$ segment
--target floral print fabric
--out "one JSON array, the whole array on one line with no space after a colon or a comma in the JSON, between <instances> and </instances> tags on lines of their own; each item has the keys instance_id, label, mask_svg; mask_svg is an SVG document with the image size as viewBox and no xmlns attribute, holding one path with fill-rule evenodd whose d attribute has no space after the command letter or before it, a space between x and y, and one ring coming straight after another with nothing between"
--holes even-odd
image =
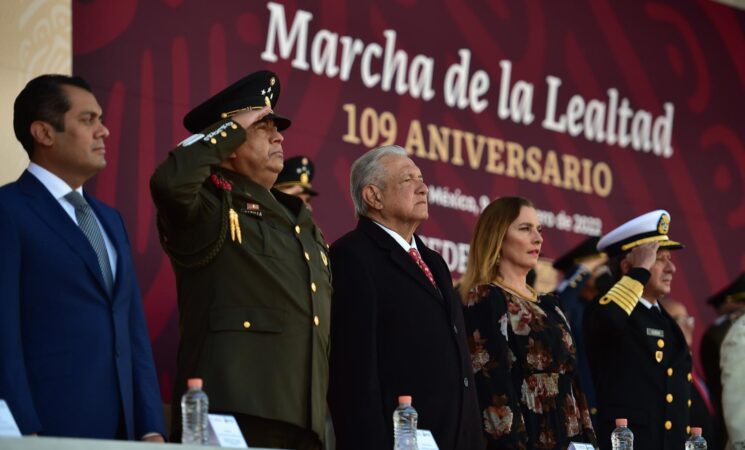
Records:
<instances>
[{"instance_id":1,"label":"floral print fabric","mask_svg":"<svg viewBox=\"0 0 745 450\"><path fill-rule=\"evenodd\" d=\"M475 380L483 421L483 427L490 449L566 449L570 442L585 442L597 445L585 397L580 390L576 364L576 351L569 327L556 297L550 295L540 296L537 302L523 299L494 285L482 285L472 290L464 303L464 312Z\"/></svg>"}]
</instances>

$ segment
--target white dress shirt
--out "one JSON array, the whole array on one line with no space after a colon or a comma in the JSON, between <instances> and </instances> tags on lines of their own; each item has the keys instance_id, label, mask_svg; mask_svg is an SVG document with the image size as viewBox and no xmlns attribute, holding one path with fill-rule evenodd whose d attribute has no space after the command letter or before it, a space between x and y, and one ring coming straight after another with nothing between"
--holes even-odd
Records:
<instances>
[{"instance_id":1,"label":"white dress shirt","mask_svg":"<svg viewBox=\"0 0 745 450\"><path fill-rule=\"evenodd\" d=\"M45 168L33 162L30 162L27 170L38 179L56 200L75 224L79 226L75 212L75 207L64 197L73 190L66 182ZM102 234L110 262L113 280L116 281L116 272L117 252L100 221L96 215L94 210L91 208L100 230ZM83 195L83 189L81 185L76 191Z\"/></svg>"}]
</instances>

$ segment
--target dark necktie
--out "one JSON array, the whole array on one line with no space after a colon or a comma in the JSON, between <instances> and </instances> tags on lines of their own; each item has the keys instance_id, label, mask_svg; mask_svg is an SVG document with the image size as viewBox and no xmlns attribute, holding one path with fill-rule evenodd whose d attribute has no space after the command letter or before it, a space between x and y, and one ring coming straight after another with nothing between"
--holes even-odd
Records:
<instances>
[{"instance_id":1,"label":"dark necktie","mask_svg":"<svg viewBox=\"0 0 745 450\"><path fill-rule=\"evenodd\" d=\"M409 254L416 263L424 273L435 288L437 287L433 276L429 268L423 260L420 254L416 249L412 247L409 251Z\"/></svg>"},{"instance_id":2,"label":"dark necktie","mask_svg":"<svg viewBox=\"0 0 745 450\"><path fill-rule=\"evenodd\" d=\"M113 276L108 255L102 234L92 210L82 195L76 191L73 191L64 196L75 208L75 212L79 228L86 236L97 256L98 261L108 293L111 294L113 286Z\"/></svg>"}]
</instances>

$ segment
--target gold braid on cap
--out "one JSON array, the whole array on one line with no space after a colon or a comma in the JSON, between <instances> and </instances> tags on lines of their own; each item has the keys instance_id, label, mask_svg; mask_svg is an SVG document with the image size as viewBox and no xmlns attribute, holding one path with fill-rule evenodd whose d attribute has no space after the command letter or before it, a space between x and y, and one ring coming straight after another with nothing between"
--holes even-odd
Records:
<instances>
[{"instance_id":1,"label":"gold braid on cap","mask_svg":"<svg viewBox=\"0 0 745 450\"><path fill-rule=\"evenodd\" d=\"M251 106L221 113L221 118L224 119L231 117L241 112L246 111L259 110L265 107L265 106L261 105L263 106ZM265 105L268 106L270 105Z\"/></svg>"}]
</instances>

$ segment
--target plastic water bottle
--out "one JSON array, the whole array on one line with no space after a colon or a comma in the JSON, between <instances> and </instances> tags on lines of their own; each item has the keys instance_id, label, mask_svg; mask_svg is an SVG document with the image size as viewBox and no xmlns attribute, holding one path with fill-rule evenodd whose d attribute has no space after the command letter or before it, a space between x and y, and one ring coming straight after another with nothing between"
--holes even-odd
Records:
<instances>
[{"instance_id":1,"label":"plastic water bottle","mask_svg":"<svg viewBox=\"0 0 745 450\"><path fill-rule=\"evenodd\" d=\"M691 427L691 434L690 438L686 441L685 446L685 450L707 450L707 444L706 440L702 436L702 428L698 427Z\"/></svg>"},{"instance_id":2,"label":"plastic water bottle","mask_svg":"<svg viewBox=\"0 0 745 450\"><path fill-rule=\"evenodd\" d=\"M612 450L633 450L633 439L634 439L632 431L627 427L628 423L627 419L623 418L617 418L615 422L616 426L615 430L614 430L611 435Z\"/></svg>"},{"instance_id":3,"label":"plastic water bottle","mask_svg":"<svg viewBox=\"0 0 745 450\"><path fill-rule=\"evenodd\" d=\"M206 445L209 437L208 416L209 401L206 393L202 390L203 382L201 378L192 378L187 381L188 390L182 397L181 401L182 423L182 444Z\"/></svg>"},{"instance_id":4,"label":"plastic water bottle","mask_svg":"<svg viewBox=\"0 0 745 450\"><path fill-rule=\"evenodd\" d=\"M418 414L412 406L412 396L398 396L399 405L394 411L393 416L394 438L394 450L418 450L417 441L417 426Z\"/></svg>"}]
</instances>

